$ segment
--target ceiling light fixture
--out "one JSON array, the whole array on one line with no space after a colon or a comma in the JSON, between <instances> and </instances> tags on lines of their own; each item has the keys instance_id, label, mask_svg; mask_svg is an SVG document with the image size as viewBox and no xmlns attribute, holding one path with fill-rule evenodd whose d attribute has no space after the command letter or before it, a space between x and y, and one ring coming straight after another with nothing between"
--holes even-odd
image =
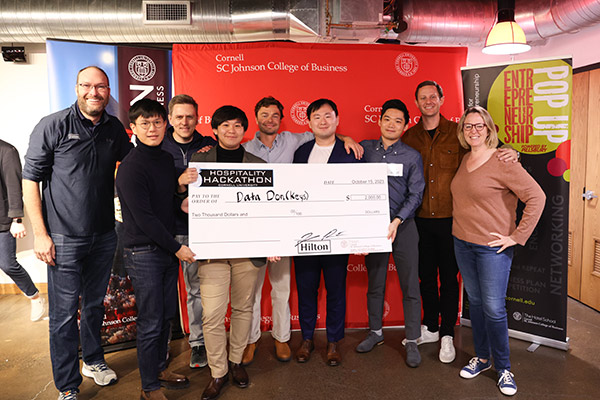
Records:
<instances>
[{"instance_id":1,"label":"ceiling light fixture","mask_svg":"<svg viewBox=\"0 0 600 400\"><path fill-rule=\"evenodd\" d=\"M498 55L517 54L529 51L532 47L526 43L526 37L524 31L515 21L514 15L515 13L515 0L498 0L498 15L497 22L489 32L485 42L485 46L481 51L486 54Z\"/></svg>"}]
</instances>

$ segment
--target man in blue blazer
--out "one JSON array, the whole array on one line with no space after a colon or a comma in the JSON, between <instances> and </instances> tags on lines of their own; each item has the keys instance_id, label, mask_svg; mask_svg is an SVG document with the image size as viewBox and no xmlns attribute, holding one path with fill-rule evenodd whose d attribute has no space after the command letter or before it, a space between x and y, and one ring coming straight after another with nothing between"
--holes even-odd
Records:
<instances>
[{"instance_id":1,"label":"man in blue blazer","mask_svg":"<svg viewBox=\"0 0 600 400\"><path fill-rule=\"evenodd\" d=\"M327 364L334 367L341 363L341 355L338 350L338 343L344 336L344 328L346 304L345 298L348 255L345 255L322 255L294 257L295 270L298 298L299 317L303 340L301 345L296 354L296 360L301 363L308 361L314 348L313 338L317 316L318 291L322 271L327 292L326 325L328 343L327 352ZM294 155L293 163L349 163L362 162L346 152L343 142L335 136L339 122L337 106L333 101L326 99L319 99L310 104L307 109L307 114L309 125L316 138L298 148Z\"/></svg>"}]
</instances>

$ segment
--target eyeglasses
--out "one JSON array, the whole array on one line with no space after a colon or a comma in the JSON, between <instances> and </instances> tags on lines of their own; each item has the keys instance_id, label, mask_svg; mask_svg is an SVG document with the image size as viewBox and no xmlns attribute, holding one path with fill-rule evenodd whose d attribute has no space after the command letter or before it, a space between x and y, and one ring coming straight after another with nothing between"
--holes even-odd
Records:
<instances>
[{"instance_id":1,"label":"eyeglasses","mask_svg":"<svg viewBox=\"0 0 600 400\"><path fill-rule=\"evenodd\" d=\"M147 131L150 127L152 125L157 129L159 129L163 127L166 123L166 121L165 120L162 120L158 121L153 121L151 122L145 121L135 124L145 131Z\"/></svg>"},{"instance_id":2,"label":"eyeglasses","mask_svg":"<svg viewBox=\"0 0 600 400\"><path fill-rule=\"evenodd\" d=\"M476 131L481 132L486 126L486 125L482 123L474 124L467 124L469 123L465 124L464 123L463 127L465 131L470 131L474 128Z\"/></svg>"},{"instance_id":3,"label":"eyeglasses","mask_svg":"<svg viewBox=\"0 0 600 400\"><path fill-rule=\"evenodd\" d=\"M78 84L84 91L88 92L94 89L94 88L99 92L104 92L109 89L109 86L103 84L93 85L86 83L80 83Z\"/></svg>"}]
</instances>

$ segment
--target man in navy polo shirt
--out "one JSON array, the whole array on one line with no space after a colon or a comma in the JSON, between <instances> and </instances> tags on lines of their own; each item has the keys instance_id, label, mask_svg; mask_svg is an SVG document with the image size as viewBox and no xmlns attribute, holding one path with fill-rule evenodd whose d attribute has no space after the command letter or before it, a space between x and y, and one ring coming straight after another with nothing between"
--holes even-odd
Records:
<instances>
[{"instance_id":1,"label":"man in navy polo shirt","mask_svg":"<svg viewBox=\"0 0 600 400\"><path fill-rule=\"evenodd\" d=\"M82 378L79 373L78 344L81 338L83 364L82 373L102 386L116 382L116 373L105 364L100 334L104 313L103 301L107 288L117 241L114 225L114 174L117 161L122 160L132 147L128 136L119 120L105 112L110 96L109 80L105 72L98 67L90 66L79 71L76 84L77 101L69 108L44 117L32 131L23 171L23 189L24 201L34 232L34 250L36 257L48 265L49 333L51 359L55 384L60 393L59 399L76 399ZM80 295L81 299L80 330L76 322Z\"/></svg>"}]
</instances>

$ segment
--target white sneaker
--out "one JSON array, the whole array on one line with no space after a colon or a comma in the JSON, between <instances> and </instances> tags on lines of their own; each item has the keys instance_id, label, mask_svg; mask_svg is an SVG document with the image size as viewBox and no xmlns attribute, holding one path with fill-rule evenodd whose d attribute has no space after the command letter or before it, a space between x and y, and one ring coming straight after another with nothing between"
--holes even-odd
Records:
<instances>
[{"instance_id":1,"label":"white sneaker","mask_svg":"<svg viewBox=\"0 0 600 400\"><path fill-rule=\"evenodd\" d=\"M418 346L419 345L426 343L433 343L439 341L439 331L437 332L431 332L428 330L426 325L421 325L421 335L416 341ZM403 338L402 344L405 346L407 340Z\"/></svg>"},{"instance_id":2,"label":"white sneaker","mask_svg":"<svg viewBox=\"0 0 600 400\"><path fill-rule=\"evenodd\" d=\"M439 354L439 358L442 363L450 363L454 361L456 356L456 352L453 343L453 337L449 335L446 335L441 338L441 346Z\"/></svg>"},{"instance_id":3,"label":"white sneaker","mask_svg":"<svg viewBox=\"0 0 600 400\"><path fill-rule=\"evenodd\" d=\"M31 299L31 309L30 318L33 322L41 320L45 315L46 313L46 304L45 299L41 296L39 296L39 297L35 299Z\"/></svg>"},{"instance_id":4,"label":"white sneaker","mask_svg":"<svg viewBox=\"0 0 600 400\"><path fill-rule=\"evenodd\" d=\"M96 384L100 386L104 386L108 385L117 381L117 376L115 372L107 366L107 364L103 361L92 365L88 365L85 363L83 363L82 372L83 375L89 378L93 378Z\"/></svg>"}]
</instances>

